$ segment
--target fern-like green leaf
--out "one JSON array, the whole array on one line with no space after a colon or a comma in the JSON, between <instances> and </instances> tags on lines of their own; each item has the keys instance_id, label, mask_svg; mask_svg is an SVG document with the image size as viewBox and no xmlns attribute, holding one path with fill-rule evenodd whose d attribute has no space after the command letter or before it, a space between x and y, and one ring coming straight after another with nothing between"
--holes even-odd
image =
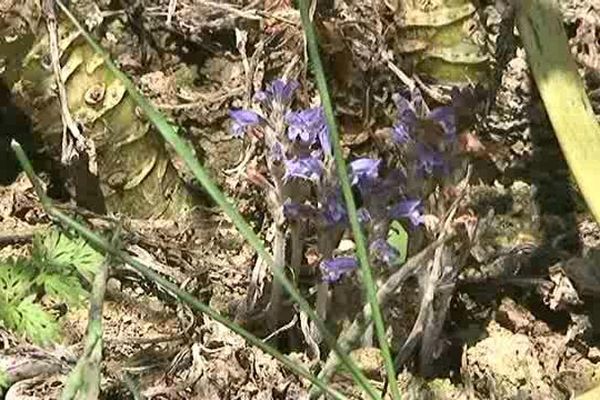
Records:
<instances>
[{"instance_id":1,"label":"fern-like green leaf","mask_svg":"<svg viewBox=\"0 0 600 400\"><path fill-rule=\"evenodd\" d=\"M36 283L44 288L46 295L65 302L71 306L79 306L86 297L88 293L81 285L80 280L75 275L65 275L58 273L41 273L36 278Z\"/></svg>"},{"instance_id":2,"label":"fern-like green leaf","mask_svg":"<svg viewBox=\"0 0 600 400\"><path fill-rule=\"evenodd\" d=\"M30 293L31 288L34 278L35 270L30 266L28 262L22 259L16 260L8 260L0 264L0 302L6 304L17 303Z\"/></svg>"},{"instance_id":3,"label":"fern-like green leaf","mask_svg":"<svg viewBox=\"0 0 600 400\"><path fill-rule=\"evenodd\" d=\"M40 305L34 302L35 295L30 295L21 301L15 309L11 318L13 325L8 327L15 331L24 335L32 341L38 344L44 345L56 340L59 334L59 327L57 322L53 316L42 308Z\"/></svg>"},{"instance_id":4,"label":"fern-like green leaf","mask_svg":"<svg viewBox=\"0 0 600 400\"><path fill-rule=\"evenodd\" d=\"M71 238L65 234L52 230L44 237L39 237L34 241L33 258L42 264L42 269L48 272L59 273L63 275L68 275L74 267L86 280L91 282L95 273L103 260L103 256L86 243L82 238L78 237Z\"/></svg>"}]
</instances>

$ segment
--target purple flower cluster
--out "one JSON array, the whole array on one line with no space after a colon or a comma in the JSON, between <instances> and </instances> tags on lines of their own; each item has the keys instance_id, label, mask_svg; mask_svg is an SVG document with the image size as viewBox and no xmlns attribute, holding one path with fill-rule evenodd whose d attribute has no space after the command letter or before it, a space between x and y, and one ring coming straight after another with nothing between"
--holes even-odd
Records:
<instances>
[{"instance_id":1,"label":"purple flower cluster","mask_svg":"<svg viewBox=\"0 0 600 400\"><path fill-rule=\"evenodd\" d=\"M407 182L411 177L404 171L416 171L412 179L420 179L422 188L427 177L437 174L447 174L450 170L449 160L451 147L456 143L457 132L454 107L450 106L439 107L429 111L418 88L403 96L399 94L394 96L398 113L398 117L392 129L392 139L395 144L411 150L414 155L405 157L413 163L403 170L392 170L382 175L382 161L378 159L360 158L350 163L350 171L351 183L357 187L362 197L363 206L358 211L360 220L368 232L370 257L373 261L386 265L392 265L398 257L397 251L386 241L390 221L401 220L408 222L408 228L413 229L423 223L423 203L419 198L422 193L408 193L407 187L416 187ZM352 264L346 256L324 260L320 265L323 278L331 283L350 273L358 264L355 258Z\"/></svg>"},{"instance_id":2,"label":"purple flower cluster","mask_svg":"<svg viewBox=\"0 0 600 400\"><path fill-rule=\"evenodd\" d=\"M230 116L232 120L232 133L234 137L242 137L250 129L258 129L263 133L266 145L269 150L269 169L275 187L281 189L285 182L296 179L318 182L322 176L325 166L325 158L331 154L331 147L327 125L322 107L316 107L292 112L290 108L295 92L299 86L298 82L276 79L266 89L255 94L254 98L259 110L240 109L230 111Z\"/></svg>"},{"instance_id":3,"label":"purple flower cluster","mask_svg":"<svg viewBox=\"0 0 600 400\"><path fill-rule=\"evenodd\" d=\"M232 133L235 137L242 137L251 129L259 130L267 151L266 162L269 174L268 196L270 209L276 221L307 221L319 236L331 238L348 227L348 219L333 161L329 131L322 106L296 110L291 109L295 92L299 86L297 82L277 79L264 90L254 95L256 109L240 109L231 111ZM405 221L410 230L423 223L423 205L418 195L407 193L407 174L403 169L387 167L381 159L362 157L349 162L349 172L351 183L357 191L360 207L358 211L359 219L367 235L371 257L374 262L385 265L392 265L399 254L386 242L391 220ZM395 99L398 110L398 118L393 128L393 140L399 145L413 145L417 155L414 159L416 169L426 176L447 168L443 146L436 147L421 138L421 131L430 127L440 130L441 143L451 143L457 134L452 107L443 107L429 111L418 91L414 91L406 98L398 95ZM333 257L327 253L320 265L323 281L334 282L355 269L357 265L356 259L352 257Z\"/></svg>"},{"instance_id":4,"label":"purple flower cluster","mask_svg":"<svg viewBox=\"0 0 600 400\"><path fill-rule=\"evenodd\" d=\"M449 171L449 166L447 160L447 151L443 151L451 146L456 142L457 132L454 106L448 106L439 107L430 111L425 103L419 90L415 88L405 96L398 94L393 97L398 111L398 118L392 129L392 140L399 145L413 145L416 153L416 169L422 177L431 175L438 171L446 175Z\"/></svg>"}]
</instances>

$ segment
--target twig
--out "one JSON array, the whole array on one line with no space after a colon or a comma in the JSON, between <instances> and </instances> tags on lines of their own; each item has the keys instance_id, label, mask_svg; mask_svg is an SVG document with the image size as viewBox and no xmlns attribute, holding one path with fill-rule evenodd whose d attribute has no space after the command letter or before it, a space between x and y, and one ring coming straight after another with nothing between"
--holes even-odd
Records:
<instances>
[{"instance_id":1,"label":"twig","mask_svg":"<svg viewBox=\"0 0 600 400\"><path fill-rule=\"evenodd\" d=\"M3 246L16 243L28 242L32 240L35 234L42 231L42 229L36 229L29 229L18 232L0 232L0 246Z\"/></svg>"},{"instance_id":2,"label":"twig","mask_svg":"<svg viewBox=\"0 0 600 400\"><path fill-rule=\"evenodd\" d=\"M175 13L177 5L177 0L169 0L167 16L166 23L166 25L170 27L171 26L173 14Z\"/></svg>"},{"instance_id":3,"label":"twig","mask_svg":"<svg viewBox=\"0 0 600 400\"><path fill-rule=\"evenodd\" d=\"M276 330L263 339L264 341L268 341L274 337L285 331L290 329L291 328L297 323L298 319L298 315L294 314L291 320L287 323Z\"/></svg>"},{"instance_id":4,"label":"twig","mask_svg":"<svg viewBox=\"0 0 600 400\"><path fill-rule=\"evenodd\" d=\"M54 6L55 6L54 0L44 0L43 6L49 38L49 42L51 63L57 87L61 112L61 117L63 124L63 135L62 144L61 161L64 165L68 165L76 158L84 154L88 154L88 166L89 170L92 174L97 175L97 166L95 152L80 132L79 128L72 117L68 107L68 102L66 89L61 75L60 54L60 50L58 45L57 20Z\"/></svg>"}]
</instances>

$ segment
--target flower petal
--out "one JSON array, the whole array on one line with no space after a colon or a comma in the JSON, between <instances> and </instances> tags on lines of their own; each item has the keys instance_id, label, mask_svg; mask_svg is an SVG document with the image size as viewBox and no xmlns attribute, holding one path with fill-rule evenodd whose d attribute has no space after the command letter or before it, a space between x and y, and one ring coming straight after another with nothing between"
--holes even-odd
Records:
<instances>
[{"instance_id":1,"label":"flower petal","mask_svg":"<svg viewBox=\"0 0 600 400\"><path fill-rule=\"evenodd\" d=\"M233 120L232 129L232 133L234 137L243 137L247 127L257 125L261 122L261 117L255 112L250 110L242 109L236 110L230 110L229 114L231 119Z\"/></svg>"},{"instance_id":2,"label":"flower petal","mask_svg":"<svg viewBox=\"0 0 600 400\"><path fill-rule=\"evenodd\" d=\"M367 181L376 179L378 176L378 172L381 160L368 158L360 158L351 162L349 166L350 168L350 172L351 184L355 185L361 181Z\"/></svg>"},{"instance_id":3,"label":"flower petal","mask_svg":"<svg viewBox=\"0 0 600 400\"><path fill-rule=\"evenodd\" d=\"M330 283L334 283L340 280L344 276L355 270L358 266L357 260L353 257L338 257L324 260L320 263L320 268L322 275L323 281Z\"/></svg>"},{"instance_id":4,"label":"flower petal","mask_svg":"<svg viewBox=\"0 0 600 400\"><path fill-rule=\"evenodd\" d=\"M433 110L429 113L428 118L440 124L443 128L447 139L454 139L456 136L456 121L454 109L453 107L438 107Z\"/></svg>"},{"instance_id":5,"label":"flower petal","mask_svg":"<svg viewBox=\"0 0 600 400\"><path fill-rule=\"evenodd\" d=\"M322 145L323 130L327 129L323 111L321 107L316 107L294 112L289 112L286 116L286 121L288 124L288 138L293 141L299 139L303 142L310 145L314 143L315 139L318 137ZM328 141L325 146L330 146Z\"/></svg>"},{"instance_id":6,"label":"flower petal","mask_svg":"<svg viewBox=\"0 0 600 400\"><path fill-rule=\"evenodd\" d=\"M370 252L375 259L388 265L392 264L393 261L399 257L398 251L391 246L386 240L382 239L377 239L371 243L369 247Z\"/></svg>"},{"instance_id":7,"label":"flower petal","mask_svg":"<svg viewBox=\"0 0 600 400\"><path fill-rule=\"evenodd\" d=\"M414 226L422 225L424 221L422 211L422 204L421 200L415 199L408 199L399 202L393 206L389 210L389 216L393 219L408 218Z\"/></svg>"},{"instance_id":8,"label":"flower petal","mask_svg":"<svg viewBox=\"0 0 600 400\"><path fill-rule=\"evenodd\" d=\"M312 157L306 157L297 159L284 161L286 169L284 176L284 180L295 178L310 180L315 182L319 180L323 171L323 165L321 161Z\"/></svg>"}]
</instances>

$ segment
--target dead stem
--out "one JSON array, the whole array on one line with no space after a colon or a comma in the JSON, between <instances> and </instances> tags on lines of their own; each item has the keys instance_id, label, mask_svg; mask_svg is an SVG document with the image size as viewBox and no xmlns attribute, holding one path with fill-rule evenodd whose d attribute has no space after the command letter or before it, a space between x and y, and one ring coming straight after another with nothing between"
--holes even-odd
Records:
<instances>
[{"instance_id":1,"label":"dead stem","mask_svg":"<svg viewBox=\"0 0 600 400\"><path fill-rule=\"evenodd\" d=\"M436 240L420 252L411 258L396 272L390 276L378 291L377 296L380 306L383 307L394 297L404 282L410 277L417 273L425 263L427 263L436 249L453 239L457 234L453 231L444 231ZM360 339L364 331L371 322L371 310L369 305L365 305L362 311L355 319L351 325L341 333L338 339L338 343L341 348L347 350L353 347ZM337 357L334 353L330 353L325 364L318 377L325 380L329 379L335 371L338 361ZM313 389L310 393L310 399L316 399L320 394L319 390Z\"/></svg>"}]
</instances>

